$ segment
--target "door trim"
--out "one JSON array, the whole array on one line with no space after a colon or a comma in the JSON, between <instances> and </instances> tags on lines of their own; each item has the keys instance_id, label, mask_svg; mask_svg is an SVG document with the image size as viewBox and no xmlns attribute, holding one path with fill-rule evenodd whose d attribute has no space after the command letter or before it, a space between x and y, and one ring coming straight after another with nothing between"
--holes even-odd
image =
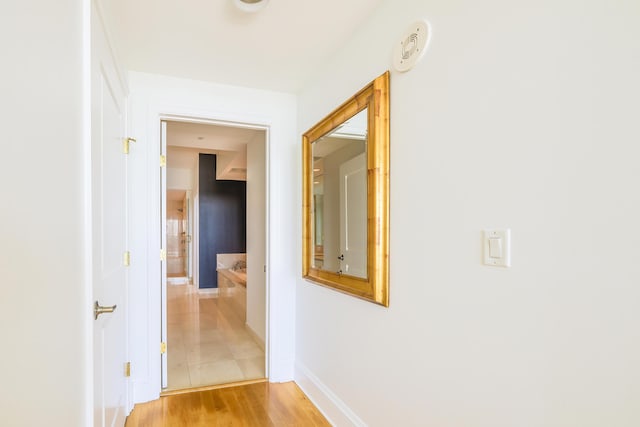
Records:
<instances>
[{"instance_id":1,"label":"door trim","mask_svg":"<svg viewBox=\"0 0 640 427\"><path fill-rule=\"evenodd\" d=\"M291 381L294 377L295 345L295 297L299 276L295 261L300 254L299 239L300 214L299 173L298 167L300 151L298 140L296 98L291 94L258 90L131 71L128 76L130 87L130 132L138 141L130 155L133 164L131 190L132 251L130 299L131 308L130 341L132 364L133 399L136 404L159 398L160 388L160 361L158 347L160 341L160 326L159 264L159 191L158 172L160 119L190 118L220 121L224 123L249 124L268 129L268 149L265 162L270 202L266 205L267 211L266 221L269 237L267 279L269 288L266 310L269 316L267 335L268 339L269 381Z\"/></svg>"}]
</instances>

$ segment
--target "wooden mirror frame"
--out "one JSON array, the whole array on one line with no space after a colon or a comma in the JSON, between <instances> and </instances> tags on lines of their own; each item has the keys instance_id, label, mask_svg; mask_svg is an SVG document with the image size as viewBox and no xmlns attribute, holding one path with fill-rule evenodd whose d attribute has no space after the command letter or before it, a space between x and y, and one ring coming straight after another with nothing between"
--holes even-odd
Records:
<instances>
[{"instance_id":1,"label":"wooden mirror frame","mask_svg":"<svg viewBox=\"0 0 640 427\"><path fill-rule=\"evenodd\" d=\"M313 282L387 307L389 303L389 265L388 261L389 243L389 142L390 138L389 113L389 72L387 71L361 90L313 127L302 135L303 150L303 277ZM366 154L367 163L367 278L360 278L324 270L314 267L313 204L313 158L312 143L327 134L367 107L368 110Z\"/></svg>"}]
</instances>

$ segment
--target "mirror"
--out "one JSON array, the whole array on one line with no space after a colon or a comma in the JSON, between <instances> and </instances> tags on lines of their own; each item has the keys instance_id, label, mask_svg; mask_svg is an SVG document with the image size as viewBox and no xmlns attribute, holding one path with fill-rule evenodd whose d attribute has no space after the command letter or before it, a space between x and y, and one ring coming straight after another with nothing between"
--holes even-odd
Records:
<instances>
[{"instance_id":1,"label":"mirror","mask_svg":"<svg viewBox=\"0 0 640 427\"><path fill-rule=\"evenodd\" d=\"M303 135L303 276L312 282L388 307L388 273L389 103L389 73L385 72Z\"/></svg>"}]
</instances>

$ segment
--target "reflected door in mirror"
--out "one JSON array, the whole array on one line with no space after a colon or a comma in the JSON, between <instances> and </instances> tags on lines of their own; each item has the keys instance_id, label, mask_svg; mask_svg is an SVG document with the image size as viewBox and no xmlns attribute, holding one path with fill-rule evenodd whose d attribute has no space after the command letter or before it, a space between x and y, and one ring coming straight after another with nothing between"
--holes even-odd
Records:
<instances>
[{"instance_id":1,"label":"reflected door in mirror","mask_svg":"<svg viewBox=\"0 0 640 427\"><path fill-rule=\"evenodd\" d=\"M365 152L351 159L340 166L340 254L341 271L351 276L367 278L367 169Z\"/></svg>"},{"instance_id":2,"label":"reflected door in mirror","mask_svg":"<svg viewBox=\"0 0 640 427\"><path fill-rule=\"evenodd\" d=\"M313 267L321 270L363 278L367 278L367 170L366 157L367 109L365 108L337 128L312 143L313 167L313 204L314 248Z\"/></svg>"}]
</instances>

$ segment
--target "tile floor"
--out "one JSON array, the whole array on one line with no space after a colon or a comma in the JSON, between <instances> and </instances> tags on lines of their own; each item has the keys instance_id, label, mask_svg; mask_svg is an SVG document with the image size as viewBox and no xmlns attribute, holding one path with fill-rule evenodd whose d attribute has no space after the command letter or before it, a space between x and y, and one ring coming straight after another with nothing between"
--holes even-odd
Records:
<instances>
[{"instance_id":1,"label":"tile floor","mask_svg":"<svg viewBox=\"0 0 640 427\"><path fill-rule=\"evenodd\" d=\"M246 329L244 318L245 314L235 312L232 305L226 303L226 297L213 294L200 294L190 285L167 285L167 336L168 386L165 390L174 390L227 383L265 377L265 353Z\"/></svg>"}]
</instances>

